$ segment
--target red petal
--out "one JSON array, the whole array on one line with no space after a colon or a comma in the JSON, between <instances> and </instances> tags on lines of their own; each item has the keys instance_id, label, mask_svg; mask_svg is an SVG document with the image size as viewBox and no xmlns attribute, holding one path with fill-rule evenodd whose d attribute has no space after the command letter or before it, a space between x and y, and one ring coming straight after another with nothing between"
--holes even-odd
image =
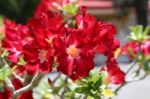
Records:
<instances>
[{"instance_id":1,"label":"red petal","mask_svg":"<svg viewBox=\"0 0 150 99\"><path fill-rule=\"evenodd\" d=\"M59 56L58 59L59 66L57 68L58 71L60 71L65 74L69 76L72 74L73 70L73 59L70 58L66 55L62 56Z\"/></svg>"}]
</instances>

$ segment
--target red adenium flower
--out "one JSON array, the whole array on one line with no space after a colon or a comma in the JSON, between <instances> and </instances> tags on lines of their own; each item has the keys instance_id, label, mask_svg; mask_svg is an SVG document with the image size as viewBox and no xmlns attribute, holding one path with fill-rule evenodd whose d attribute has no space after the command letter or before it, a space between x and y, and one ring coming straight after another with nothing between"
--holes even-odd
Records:
<instances>
[{"instance_id":1,"label":"red adenium flower","mask_svg":"<svg viewBox=\"0 0 150 99\"><path fill-rule=\"evenodd\" d=\"M150 55L150 40L146 40L141 46L141 49L144 55Z\"/></svg>"},{"instance_id":2,"label":"red adenium flower","mask_svg":"<svg viewBox=\"0 0 150 99\"><path fill-rule=\"evenodd\" d=\"M51 71L53 60L53 56L52 56L53 54L51 48L45 49L38 49L37 45L36 45L35 41L31 41L31 42L25 45L23 49L24 57L24 58L27 63L28 64L24 67L29 71L32 72L32 71L34 72L39 71L44 73L44 72L46 73Z\"/></svg>"},{"instance_id":3,"label":"red adenium flower","mask_svg":"<svg viewBox=\"0 0 150 99\"><path fill-rule=\"evenodd\" d=\"M128 54L132 60L132 58L134 58L137 53L141 51L144 55L150 55L150 40L146 40L140 45L139 43L135 41L128 42L126 45L124 45L121 51L121 54Z\"/></svg>"},{"instance_id":4,"label":"red adenium flower","mask_svg":"<svg viewBox=\"0 0 150 99\"><path fill-rule=\"evenodd\" d=\"M119 69L121 68L118 67L118 65L115 59L110 59L112 60L108 60L107 63L107 70L109 74L109 75L111 78L111 82L115 84L120 84L124 82L125 80L125 73Z\"/></svg>"},{"instance_id":5,"label":"red adenium flower","mask_svg":"<svg viewBox=\"0 0 150 99\"><path fill-rule=\"evenodd\" d=\"M36 71L36 70L47 73L48 71L49 73L52 69L53 57L53 51L54 51L52 42L54 37L60 35L60 36L64 36L65 35L66 27L65 29L64 24L62 16L58 13L54 13L50 11L46 11L48 12L45 12L37 14L31 18L30 19L28 22L27 26L29 27L31 31L31 35L33 36L34 40L33 40L24 46L23 51L24 49L24 57L27 62L26 69L31 72L32 71Z\"/></svg>"},{"instance_id":6,"label":"red adenium flower","mask_svg":"<svg viewBox=\"0 0 150 99\"><path fill-rule=\"evenodd\" d=\"M116 28L112 24L104 22L100 22L96 21L95 17L94 17L90 14L86 14L86 9L84 6L82 9L82 15L77 15L77 18L76 16L77 23L79 27L78 28L79 34L78 32L79 37L76 37L82 41L84 43L93 43L94 46L96 46L96 52L100 52L99 53L109 57L110 58L114 57L114 51L119 47L119 43L118 40L114 39L114 35L116 34Z\"/></svg>"},{"instance_id":7,"label":"red adenium flower","mask_svg":"<svg viewBox=\"0 0 150 99\"><path fill-rule=\"evenodd\" d=\"M78 79L82 77L88 76L89 72L94 66L93 58L95 53L98 52L103 55L107 56L107 62L113 63L112 68L116 68L114 70L118 72L122 71L117 67L116 62L109 61L114 57L114 52L119 46L119 42L113 38L116 32L115 28L112 24L103 22L98 22L95 17L90 14L86 14L86 8L82 6L82 13L75 16L75 20L76 22L74 26L70 27L65 23L66 21L64 17L58 12L52 12L50 6L58 4L61 7L70 2L73 2L70 0L42 0L36 11L34 16L30 18L26 25L19 25L15 23L6 21L6 36L3 41L3 45L10 53L8 57L11 62L16 63L18 62L20 56L22 56L26 62L25 66L21 70L25 69L29 74L33 74L37 71L48 73L52 70L52 65L55 61L54 62L54 57L56 57L56 62L58 62L57 70L69 76L73 79ZM111 75L115 75L112 69L111 72L111 66L107 66L108 71Z\"/></svg>"},{"instance_id":8,"label":"red adenium flower","mask_svg":"<svg viewBox=\"0 0 150 99\"><path fill-rule=\"evenodd\" d=\"M0 92L0 99L12 99L12 93L10 89L6 87L4 90L5 91ZM32 92L32 90L29 90L21 94L16 98L19 99L28 99L26 98L30 99L33 99ZM14 79L13 78L12 83L14 87L16 91L17 90L23 87L23 85L20 81L19 79Z\"/></svg>"},{"instance_id":9,"label":"red adenium flower","mask_svg":"<svg viewBox=\"0 0 150 99\"><path fill-rule=\"evenodd\" d=\"M10 90L7 88L5 88L4 91L0 91L0 99L11 99L12 95Z\"/></svg>"},{"instance_id":10,"label":"red adenium flower","mask_svg":"<svg viewBox=\"0 0 150 99\"><path fill-rule=\"evenodd\" d=\"M79 79L83 77L88 77L89 73L94 67L94 61L93 61L95 53L97 52L106 56L107 58L105 71L107 71L109 76L107 80L115 84L119 84L123 83L125 79L125 75L118 66L117 62L114 58L114 54L115 50L119 47L119 42L113 37L116 33L116 29L113 24L102 22L97 21L95 17L90 14L86 14L86 7L82 7L82 14L78 14L75 16L70 16L73 18L75 17L75 22L76 23L72 22L73 26L70 27L67 23L66 16L62 16L60 11L54 12L55 8L56 9L62 10L65 5L71 2L76 2L76 0L42 0L35 12L34 16L29 19L26 25L16 24L15 22L4 19L5 31L5 36L2 42L2 46L9 51L8 60L12 62L11 66L17 66L16 73L20 76L20 72L29 74L33 75L37 72L48 73L54 68L52 64L57 64L56 70L61 72L68 76L74 80ZM4 91L0 93L0 99L12 99L12 92L6 87ZM33 99L32 90L28 90L17 97L19 99ZM24 87L23 83L18 79L12 79L12 83L16 91L21 88ZM147 43L141 47L144 53L149 53L149 43ZM19 66L19 61L20 57L26 63L22 66Z\"/></svg>"},{"instance_id":11,"label":"red adenium flower","mask_svg":"<svg viewBox=\"0 0 150 99\"><path fill-rule=\"evenodd\" d=\"M108 66L106 67L111 78L111 81L116 84L121 83L124 81L124 74L119 68L117 65L117 63L114 58L114 53L117 48L119 48L119 41L113 38L116 33L116 29L113 24L102 22L97 22L95 18L95 17L91 16L93 15L87 14L85 12L86 7L83 7L82 10L82 15L78 15L76 19L79 27L77 28L78 32L77 33L79 36L76 38L80 41L80 45L82 41L83 46L84 45L88 43L88 44L92 44L93 47L95 52L99 52L99 53L104 55L107 56L107 62ZM110 64L112 65L109 65Z\"/></svg>"},{"instance_id":12,"label":"red adenium flower","mask_svg":"<svg viewBox=\"0 0 150 99\"><path fill-rule=\"evenodd\" d=\"M23 92L20 96L19 94L18 99L28 99L26 98L30 99L33 99L32 92L32 90L27 90L29 91ZM12 82L15 88L15 90L17 90L23 87L23 85L19 79L13 79Z\"/></svg>"},{"instance_id":13,"label":"red adenium flower","mask_svg":"<svg viewBox=\"0 0 150 99\"><path fill-rule=\"evenodd\" d=\"M124 45L121 51L121 54L127 54L131 57L129 58L134 58L135 54L137 54L139 50L139 44L137 42L133 41L132 42L128 42L125 46Z\"/></svg>"},{"instance_id":14,"label":"red adenium flower","mask_svg":"<svg viewBox=\"0 0 150 99\"><path fill-rule=\"evenodd\" d=\"M22 49L23 45L24 45L31 39L29 35L29 30L27 26L19 24L16 24L16 23L12 21L8 21L7 19L4 19L5 31L5 36L2 42L2 46L8 50L9 52L8 58L11 62L16 63L19 61L19 57L22 53Z\"/></svg>"},{"instance_id":15,"label":"red adenium flower","mask_svg":"<svg viewBox=\"0 0 150 99\"><path fill-rule=\"evenodd\" d=\"M54 43L55 55L57 56L57 60L59 65L58 64L57 70L62 72L67 75L71 77L76 78L88 76L90 70L93 69L94 65L93 59L94 57L94 52L93 48L88 47L92 45L88 44L90 45L82 45L78 39L76 39L76 36L78 36L74 34L77 32L72 32L68 37L64 38L60 38L58 37L54 39ZM72 77L75 76L77 77Z\"/></svg>"},{"instance_id":16,"label":"red adenium flower","mask_svg":"<svg viewBox=\"0 0 150 99\"><path fill-rule=\"evenodd\" d=\"M27 91L23 93L19 96L19 99L34 99L32 95L32 90L28 90L30 91Z\"/></svg>"},{"instance_id":17,"label":"red adenium flower","mask_svg":"<svg viewBox=\"0 0 150 99\"><path fill-rule=\"evenodd\" d=\"M108 72L108 76L105 80L105 83L111 83L109 82L116 84L122 84L125 80L125 73L119 69L121 68L118 67L118 65L115 59L110 59L112 60L107 61L107 67L106 68L104 67L101 68L101 71L107 71Z\"/></svg>"},{"instance_id":18,"label":"red adenium flower","mask_svg":"<svg viewBox=\"0 0 150 99\"><path fill-rule=\"evenodd\" d=\"M45 13L44 12L40 14L36 15L29 19L28 24L27 24L31 31L31 36L32 34L34 38L37 43L37 45L39 46L39 50L41 48L46 48L50 46L51 46L52 41L53 37L55 37L57 35L64 36L66 31L66 30L63 17L58 13L54 13L50 11L49 11Z\"/></svg>"}]
</instances>

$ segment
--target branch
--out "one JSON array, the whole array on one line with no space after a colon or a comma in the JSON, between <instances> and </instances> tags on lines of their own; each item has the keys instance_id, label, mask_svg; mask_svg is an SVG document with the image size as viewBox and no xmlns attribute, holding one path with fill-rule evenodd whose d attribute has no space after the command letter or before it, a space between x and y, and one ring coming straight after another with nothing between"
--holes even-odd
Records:
<instances>
[{"instance_id":1,"label":"branch","mask_svg":"<svg viewBox=\"0 0 150 99\"><path fill-rule=\"evenodd\" d=\"M115 93L119 93L117 92L129 82L127 82L125 81L123 84L118 87L115 91Z\"/></svg>"},{"instance_id":2,"label":"branch","mask_svg":"<svg viewBox=\"0 0 150 99\"><path fill-rule=\"evenodd\" d=\"M61 74L60 72L54 80L53 79L53 84L57 82L56 81L60 78Z\"/></svg>"},{"instance_id":3,"label":"branch","mask_svg":"<svg viewBox=\"0 0 150 99\"><path fill-rule=\"evenodd\" d=\"M146 72L143 76L138 78L139 79L128 81L128 83L139 81L145 79L147 75L147 74Z\"/></svg>"},{"instance_id":4,"label":"branch","mask_svg":"<svg viewBox=\"0 0 150 99\"><path fill-rule=\"evenodd\" d=\"M68 79L68 77L66 77L64 81L64 89L62 93L62 97L64 95L67 90L68 85L67 87Z\"/></svg>"},{"instance_id":5,"label":"branch","mask_svg":"<svg viewBox=\"0 0 150 99\"><path fill-rule=\"evenodd\" d=\"M142 69L143 68L139 67L138 68L135 72L135 76L133 77L135 77L139 76L140 72Z\"/></svg>"},{"instance_id":6,"label":"branch","mask_svg":"<svg viewBox=\"0 0 150 99\"><path fill-rule=\"evenodd\" d=\"M14 93L15 89L10 79L8 78L6 78L5 81L8 87L9 87L12 93L13 91Z\"/></svg>"},{"instance_id":7,"label":"branch","mask_svg":"<svg viewBox=\"0 0 150 99\"><path fill-rule=\"evenodd\" d=\"M5 64L8 68L9 66L9 65L5 59L5 58L0 55L0 57L3 63L3 66Z\"/></svg>"},{"instance_id":8,"label":"branch","mask_svg":"<svg viewBox=\"0 0 150 99\"><path fill-rule=\"evenodd\" d=\"M146 73L141 77L139 77L139 78L135 80L127 81L125 82L116 89L115 92L116 93L123 87L128 84L132 82L134 82L142 80L147 76L147 73Z\"/></svg>"},{"instance_id":9,"label":"branch","mask_svg":"<svg viewBox=\"0 0 150 99\"><path fill-rule=\"evenodd\" d=\"M16 97L22 93L33 88L36 82L39 78L40 77L40 73L38 72L37 72L30 83L26 86L22 88L17 90L13 93L14 95L14 97Z\"/></svg>"},{"instance_id":10,"label":"branch","mask_svg":"<svg viewBox=\"0 0 150 99\"><path fill-rule=\"evenodd\" d=\"M137 61L136 58L131 64L128 69L125 73L126 73L126 75L130 72L135 65Z\"/></svg>"},{"instance_id":11,"label":"branch","mask_svg":"<svg viewBox=\"0 0 150 99\"><path fill-rule=\"evenodd\" d=\"M125 73L126 73L126 75L132 70L135 65L137 61L136 58L131 64L128 69ZM129 82L126 81L116 89L115 92L116 93Z\"/></svg>"},{"instance_id":12,"label":"branch","mask_svg":"<svg viewBox=\"0 0 150 99\"><path fill-rule=\"evenodd\" d=\"M19 76L14 72L12 72L12 74L15 78L19 79L23 84L24 80L24 79Z\"/></svg>"},{"instance_id":13,"label":"branch","mask_svg":"<svg viewBox=\"0 0 150 99\"><path fill-rule=\"evenodd\" d=\"M63 87L61 88L64 88L61 94L60 96L59 94L60 98L61 99L65 99L64 95L65 93L68 89L67 82L68 84L68 78L70 77L66 76L62 85Z\"/></svg>"}]
</instances>

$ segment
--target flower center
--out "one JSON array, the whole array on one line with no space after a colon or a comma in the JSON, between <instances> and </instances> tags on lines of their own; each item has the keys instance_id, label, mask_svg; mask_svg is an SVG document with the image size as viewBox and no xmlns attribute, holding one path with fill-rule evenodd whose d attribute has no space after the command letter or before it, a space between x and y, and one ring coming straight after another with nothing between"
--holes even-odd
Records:
<instances>
[{"instance_id":1,"label":"flower center","mask_svg":"<svg viewBox=\"0 0 150 99\"><path fill-rule=\"evenodd\" d=\"M69 46L69 48L67 48L67 54L73 58L80 56L79 55L80 50L74 46Z\"/></svg>"},{"instance_id":2,"label":"flower center","mask_svg":"<svg viewBox=\"0 0 150 99\"><path fill-rule=\"evenodd\" d=\"M39 53L39 58L42 63L45 61L47 61L47 51L45 50L40 50Z\"/></svg>"},{"instance_id":3,"label":"flower center","mask_svg":"<svg viewBox=\"0 0 150 99\"><path fill-rule=\"evenodd\" d=\"M53 42L53 37L49 37L51 38L47 38L46 40L51 46L53 44L52 40Z\"/></svg>"}]
</instances>

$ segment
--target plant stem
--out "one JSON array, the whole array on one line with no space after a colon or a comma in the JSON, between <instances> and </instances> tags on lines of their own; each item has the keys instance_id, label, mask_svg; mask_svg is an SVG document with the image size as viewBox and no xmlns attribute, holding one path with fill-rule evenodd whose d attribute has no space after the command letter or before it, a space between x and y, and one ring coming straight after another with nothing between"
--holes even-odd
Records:
<instances>
[{"instance_id":1,"label":"plant stem","mask_svg":"<svg viewBox=\"0 0 150 99\"><path fill-rule=\"evenodd\" d=\"M14 72L12 72L12 74L15 78L19 79L23 84L24 80L24 79L19 76Z\"/></svg>"},{"instance_id":2,"label":"plant stem","mask_svg":"<svg viewBox=\"0 0 150 99\"><path fill-rule=\"evenodd\" d=\"M132 70L136 63L136 60L134 60L131 64L128 69L125 73L126 73L126 75ZM116 89L115 92L116 93L123 87L129 82L127 82L126 81Z\"/></svg>"},{"instance_id":3,"label":"plant stem","mask_svg":"<svg viewBox=\"0 0 150 99\"><path fill-rule=\"evenodd\" d=\"M68 81L68 77L67 75L64 81L64 92L63 90L62 95L64 95L67 90L68 85L67 87Z\"/></svg>"},{"instance_id":4,"label":"plant stem","mask_svg":"<svg viewBox=\"0 0 150 99\"><path fill-rule=\"evenodd\" d=\"M128 81L128 83L139 81L144 79L144 77L145 79L148 74L146 72L143 76L138 78L139 79Z\"/></svg>"},{"instance_id":5,"label":"plant stem","mask_svg":"<svg viewBox=\"0 0 150 99\"><path fill-rule=\"evenodd\" d=\"M133 80L126 82L125 82L115 90L115 94L116 93L123 87L128 84L132 82L143 80L147 75L146 73L145 75L139 78L140 79Z\"/></svg>"},{"instance_id":6,"label":"plant stem","mask_svg":"<svg viewBox=\"0 0 150 99\"><path fill-rule=\"evenodd\" d=\"M15 89L10 79L8 78L6 78L5 81L8 87L9 87L12 93L13 91L14 93Z\"/></svg>"},{"instance_id":7,"label":"plant stem","mask_svg":"<svg viewBox=\"0 0 150 99\"><path fill-rule=\"evenodd\" d=\"M118 87L115 91L115 93L119 93L117 92L129 82L124 82L123 84Z\"/></svg>"},{"instance_id":8,"label":"plant stem","mask_svg":"<svg viewBox=\"0 0 150 99\"><path fill-rule=\"evenodd\" d=\"M70 77L66 76L64 80L63 85L65 87L61 87L64 88L60 96L60 99L65 99L64 96L65 93L68 89L68 85L67 87L68 82L68 78Z\"/></svg>"},{"instance_id":9,"label":"plant stem","mask_svg":"<svg viewBox=\"0 0 150 99\"><path fill-rule=\"evenodd\" d=\"M3 58L5 57L0 56L1 59L3 63L3 66L5 64L8 68L9 66L9 65L5 59Z\"/></svg>"},{"instance_id":10,"label":"plant stem","mask_svg":"<svg viewBox=\"0 0 150 99\"><path fill-rule=\"evenodd\" d=\"M138 60L134 60L131 64L128 69L125 73L126 73L126 75L130 72L135 65L137 61Z\"/></svg>"},{"instance_id":11,"label":"plant stem","mask_svg":"<svg viewBox=\"0 0 150 99\"><path fill-rule=\"evenodd\" d=\"M30 83L26 86L22 88L15 91L14 90L13 96L14 94L14 98L12 99L16 99L17 96L24 92L33 88L36 82L39 78L40 76L40 74L41 73L37 72Z\"/></svg>"},{"instance_id":12,"label":"plant stem","mask_svg":"<svg viewBox=\"0 0 150 99\"><path fill-rule=\"evenodd\" d=\"M141 77L139 79L128 81L126 81L115 90L115 93L117 93L121 88L130 83L133 82L137 81L142 80L147 76L147 73L145 74ZM134 72L139 72L140 69L139 69L136 71Z\"/></svg>"},{"instance_id":13,"label":"plant stem","mask_svg":"<svg viewBox=\"0 0 150 99\"><path fill-rule=\"evenodd\" d=\"M133 68L135 66L138 59L139 54L140 56L141 50L141 43L139 41L139 45L137 46L139 46L139 50L137 55L135 56L135 60L134 60L129 68L129 69L125 72L127 76L129 73ZM146 73L145 75L137 80L127 81L129 82L126 81L121 85L117 88L116 87L115 93L119 93L117 92L126 85L131 82L138 81L144 79L147 75ZM138 70L134 71L136 72L136 75L135 76L139 75L139 73L141 69L139 66ZM112 99L111 97L110 99Z\"/></svg>"},{"instance_id":14,"label":"plant stem","mask_svg":"<svg viewBox=\"0 0 150 99\"><path fill-rule=\"evenodd\" d=\"M53 84L60 78L61 74L60 72L54 80L53 79Z\"/></svg>"}]
</instances>

